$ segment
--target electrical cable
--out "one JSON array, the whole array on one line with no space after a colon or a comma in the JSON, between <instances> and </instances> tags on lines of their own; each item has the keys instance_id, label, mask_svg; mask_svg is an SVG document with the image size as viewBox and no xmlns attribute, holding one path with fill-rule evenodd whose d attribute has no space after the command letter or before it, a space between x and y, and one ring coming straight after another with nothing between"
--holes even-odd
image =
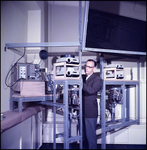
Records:
<instances>
[{"instance_id":1,"label":"electrical cable","mask_svg":"<svg viewBox=\"0 0 147 150\"><path fill-rule=\"evenodd\" d=\"M10 69L7 74L6 78L5 79L5 84L6 86L11 88L12 89L11 87L15 85L13 84L16 84L20 79L19 79L12 84L13 85L8 85L7 83L7 79L10 72L16 65L19 60L23 57L24 57L26 50L24 47L24 53L16 62ZM22 79L24 78L20 78Z\"/></svg>"}]
</instances>

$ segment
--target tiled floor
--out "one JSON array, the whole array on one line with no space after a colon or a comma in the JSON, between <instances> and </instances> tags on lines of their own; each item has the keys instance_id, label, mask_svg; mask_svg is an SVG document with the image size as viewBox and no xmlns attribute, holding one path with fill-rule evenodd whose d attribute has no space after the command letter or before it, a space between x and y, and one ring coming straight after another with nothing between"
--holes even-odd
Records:
<instances>
[{"instance_id":1,"label":"tiled floor","mask_svg":"<svg viewBox=\"0 0 147 150\"><path fill-rule=\"evenodd\" d=\"M146 145L131 145L117 144L106 144L106 149L146 149ZM53 143L43 143L41 147L38 149L53 149ZM75 143L71 143L73 144L70 144L70 149L79 149L79 144ZM57 143L56 145L56 149L64 149L64 147L63 143ZM101 149L101 145L100 144L96 145L99 146L96 148Z\"/></svg>"}]
</instances>

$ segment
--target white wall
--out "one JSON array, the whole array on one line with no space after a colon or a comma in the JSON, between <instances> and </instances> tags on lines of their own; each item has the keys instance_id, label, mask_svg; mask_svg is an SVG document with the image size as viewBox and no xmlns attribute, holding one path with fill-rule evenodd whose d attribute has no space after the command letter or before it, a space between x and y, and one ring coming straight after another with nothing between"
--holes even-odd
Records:
<instances>
[{"instance_id":1,"label":"white wall","mask_svg":"<svg viewBox=\"0 0 147 150\"><path fill-rule=\"evenodd\" d=\"M146 1L93 1L91 2L90 3L90 8L91 8L102 11L108 12L114 14L123 16L135 19L137 19L141 20L146 21Z\"/></svg>"},{"instance_id":2,"label":"white wall","mask_svg":"<svg viewBox=\"0 0 147 150\"><path fill-rule=\"evenodd\" d=\"M27 42L30 43L37 42L41 42L41 10L29 10L28 13L28 27Z\"/></svg>"},{"instance_id":3,"label":"white wall","mask_svg":"<svg viewBox=\"0 0 147 150\"><path fill-rule=\"evenodd\" d=\"M5 79L8 72L11 67L21 56L18 55L10 50L6 49L8 50L4 51L5 43L23 43L27 42L27 24L28 22L27 9L21 5L21 2L17 1L1 1L1 112L6 111L10 109L10 88L8 88L5 84ZM20 61L20 62L24 62L24 58L23 57ZM8 78L9 80L6 82L10 83L11 80Z\"/></svg>"}]
</instances>

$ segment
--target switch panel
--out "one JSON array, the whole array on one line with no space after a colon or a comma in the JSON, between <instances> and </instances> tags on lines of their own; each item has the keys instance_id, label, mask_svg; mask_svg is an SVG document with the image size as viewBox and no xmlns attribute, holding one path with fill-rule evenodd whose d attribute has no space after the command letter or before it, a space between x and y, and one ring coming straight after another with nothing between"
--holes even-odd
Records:
<instances>
[{"instance_id":1,"label":"switch panel","mask_svg":"<svg viewBox=\"0 0 147 150\"><path fill-rule=\"evenodd\" d=\"M19 78L22 78L26 79L26 70L27 70L26 66L19 66Z\"/></svg>"},{"instance_id":2,"label":"switch panel","mask_svg":"<svg viewBox=\"0 0 147 150\"><path fill-rule=\"evenodd\" d=\"M28 63L17 63L15 67L14 68L14 82L17 81L17 80L22 78L23 79L28 79L28 70L27 72L28 65L31 65Z\"/></svg>"}]
</instances>

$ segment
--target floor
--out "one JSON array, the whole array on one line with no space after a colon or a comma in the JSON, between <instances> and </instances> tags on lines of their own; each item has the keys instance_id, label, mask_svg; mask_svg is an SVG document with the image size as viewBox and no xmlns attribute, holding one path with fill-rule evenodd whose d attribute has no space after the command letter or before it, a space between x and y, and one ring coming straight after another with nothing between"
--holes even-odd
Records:
<instances>
[{"instance_id":1,"label":"floor","mask_svg":"<svg viewBox=\"0 0 147 150\"><path fill-rule=\"evenodd\" d=\"M146 145L131 145L117 144L106 144L106 149L146 149ZM53 143L43 143L41 147L38 149L53 149ZM75 143L71 143L70 145L70 149L79 149L79 144ZM64 149L64 147L63 143L57 143L56 145L56 149ZM97 146L98 149L101 149L101 145L99 143Z\"/></svg>"}]
</instances>

